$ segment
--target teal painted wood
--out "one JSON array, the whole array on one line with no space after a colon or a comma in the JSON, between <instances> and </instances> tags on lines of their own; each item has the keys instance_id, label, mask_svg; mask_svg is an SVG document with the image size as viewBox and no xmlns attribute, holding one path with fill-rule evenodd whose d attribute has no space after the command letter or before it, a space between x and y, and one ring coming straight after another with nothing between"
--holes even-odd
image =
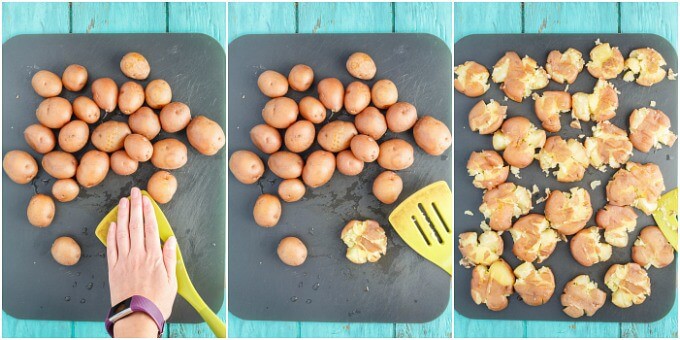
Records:
<instances>
[{"instance_id":1,"label":"teal painted wood","mask_svg":"<svg viewBox=\"0 0 680 340\"><path fill-rule=\"evenodd\" d=\"M453 303L451 296L447 307L438 318L430 322L424 323L399 323L395 324L395 336L398 338L451 338L453 334L453 321L451 315L452 315Z\"/></svg>"},{"instance_id":2,"label":"teal painted wood","mask_svg":"<svg viewBox=\"0 0 680 340\"><path fill-rule=\"evenodd\" d=\"M395 9L394 32L409 33L415 32L420 33L429 33L441 38L451 49L452 39L452 25L451 21L452 15L452 3L430 3L408 2L400 2L394 4Z\"/></svg>"},{"instance_id":3,"label":"teal painted wood","mask_svg":"<svg viewBox=\"0 0 680 340\"><path fill-rule=\"evenodd\" d=\"M83 3L77 2L72 4L72 33L136 33L159 32L166 32L166 3Z\"/></svg>"},{"instance_id":4,"label":"teal painted wood","mask_svg":"<svg viewBox=\"0 0 680 340\"><path fill-rule=\"evenodd\" d=\"M2 332L3 338L58 338L71 337L72 335L73 322L67 321L41 321L17 319L7 314L3 310L2 317Z\"/></svg>"},{"instance_id":5,"label":"teal painted wood","mask_svg":"<svg viewBox=\"0 0 680 340\"><path fill-rule=\"evenodd\" d=\"M393 32L393 7L391 3L362 3L358 2L346 3L301 3L298 4L298 32L303 33L328 33L379 32Z\"/></svg>"},{"instance_id":6,"label":"teal painted wood","mask_svg":"<svg viewBox=\"0 0 680 340\"><path fill-rule=\"evenodd\" d=\"M462 3L456 2L454 5L454 42L470 34L495 33L522 33L522 8L520 3Z\"/></svg>"},{"instance_id":7,"label":"teal painted wood","mask_svg":"<svg viewBox=\"0 0 680 340\"><path fill-rule=\"evenodd\" d=\"M621 33L639 32L652 33L665 37L678 50L678 2L669 2L667 3L621 3Z\"/></svg>"},{"instance_id":8,"label":"teal painted wood","mask_svg":"<svg viewBox=\"0 0 680 340\"><path fill-rule=\"evenodd\" d=\"M676 296L676 300L674 306L667 316L658 321L650 323L621 323L621 337L626 338L678 338L678 300Z\"/></svg>"},{"instance_id":9,"label":"teal painted wood","mask_svg":"<svg viewBox=\"0 0 680 340\"><path fill-rule=\"evenodd\" d=\"M524 32L529 33L614 33L618 32L618 3L578 3L574 2L560 3L531 3L527 2L524 6ZM574 19L578 16L578 20Z\"/></svg>"},{"instance_id":10,"label":"teal painted wood","mask_svg":"<svg viewBox=\"0 0 680 340\"><path fill-rule=\"evenodd\" d=\"M230 42L241 35L260 33L295 33L297 28L296 17L296 3L228 3L228 41Z\"/></svg>"},{"instance_id":11,"label":"teal painted wood","mask_svg":"<svg viewBox=\"0 0 680 340\"><path fill-rule=\"evenodd\" d=\"M168 3L168 31L184 33L186 32L207 34L217 40L222 46L226 48L226 3Z\"/></svg>"}]
</instances>

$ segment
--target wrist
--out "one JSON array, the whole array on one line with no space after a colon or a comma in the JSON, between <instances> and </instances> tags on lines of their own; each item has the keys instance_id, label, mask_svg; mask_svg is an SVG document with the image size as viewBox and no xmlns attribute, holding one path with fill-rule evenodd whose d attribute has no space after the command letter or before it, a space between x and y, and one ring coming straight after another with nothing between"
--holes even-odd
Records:
<instances>
[{"instance_id":1,"label":"wrist","mask_svg":"<svg viewBox=\"0 0 680 340\"><path fill-rule=\"evenodd\" d=\"M119 337L128 338L133 337L156 338L159 332L158 327L153 319L145 313L141 312L135 312L130 315L118 321L114 324L113 332L115 337Z\"/></svg>"}]
</instances>

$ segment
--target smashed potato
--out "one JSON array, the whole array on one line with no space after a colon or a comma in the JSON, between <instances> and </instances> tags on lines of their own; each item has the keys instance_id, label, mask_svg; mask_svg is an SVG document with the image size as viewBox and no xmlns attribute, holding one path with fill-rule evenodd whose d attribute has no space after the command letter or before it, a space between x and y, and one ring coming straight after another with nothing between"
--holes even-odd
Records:
<instances>
[{"instance_id":1,"label":"smashed potato","mask_svg":"<svg viewBox=\"0 0 680 340\"><path fill-rule=\"evenodd\" d=\"M662 268L667 266L673 262L674 258L674 249L657 226L646 226L640 233L632 248L632 258L634 262L647 269L651 266L658 268Z\"/></svg>"},{"instance_id":2,"label":"smashed potato","mask_svg":"<svg viewBox=\"0 0 680 340\"><path fill-rule=\"evenodd\" d=\"M592 127L593 136L586 138L584 145L592 166L604 171L604 166L607 165L613 168L619 168L622 164L626 163L632 154L633 145L629 139L626 132L608 121L603 121Z\"/></svg>"},{"instance_id":3,"label":"smashed potato","mask_svg":"<svg viewBox=\"0 0 680 340\"><path fill-rule=\"evenodd\" d=\"M497 131L501 126L506 117L507 106L502 106L491 98L489 104L485 104L483 100L477 103L470 111L468 117L469 125L472 131L477 131L481 134L491 134Z\"/></svg>"},{"instance_id":4,"label":"smashed potato","mask_svg":"<svg viewBox=\"0 0 680 340\"><path fill-rule=\"evenodd\" d=\"M549 267L542 267L537 270L531 262L525 262L514 269L516 280L514 284L514 289L526 304L532 306L539 306L547 303L554 293L555 287L555 279L553 273Z\"/></svg>"},{"instance_id":5,"label":"smashed potato","mask_svg":"<svg viewBox=\"0 0 680 340\"><path fill-rule=\"evenodd\" d=\"M632 206L641 210L647 215L649 215L656 210L660 196L665 189L663 176L658 166L652 163L642 164L632 162L628 162L624 168L618 170L607 185L606 190L608 202L613 205L620 206Z\"/></svg>"},{"instance_id":6,"label":"smashed potato","mask_svg":"<svg viewBox=\"0 0 680 340\"><path fill-rule=\"evenodd\" d=\"M589 317L595 314L604 304L606 300L606 293L597 287L597 284L591 280L589 276L585 275L579 275L566 284L561 299L561 303L564 308L562 312L573 318L579 318L586 314Z\"/></svg>"},{"instance_id":7,"label":"smashed potato","mask_svg":"<svg viewBox=\"0 0 680 340\"><path fill-rule=\"evenodd\" d=\"M493 136L493 145L495 150L503 150L503 157L509 165L519 168L524 168L531 164L536 154L536 149L544 147L546 139L546 134L544 130L539 129L524 117L519 116L507 119L502 125L500 130L495 132Z\"/></svg>"},{"instance_id":8,"label":"smashed potato","mask_svg":"<svg viewBox=\"0 0 680 340\"><path fill-rule=\"evenodd\" d=\"M473 152L470 156L467 165L468 174L474 177L473 182L474 186L481 189L491 189L506 181L509 174L509 166L505 165L503 159L496 151L490 150L484 150L480 152Z\"/></svg>"},{"instance_id":9,"label":"smashed potato","mask_svg":"<svg viewBox=\"0 0 680 340\"><path fill-rule=\"evenodd\" d=\"M601 237L599 233L599 228L595 226L580 230L570 241L570 247L571 253L575 260L582 265L588 267L600 262L603 262L609 260L612 254L612 248L610 244L600 242Z\"/></svg>"},{"instance_id":10,"label":"smashed potato","mask_svg":"<svg viewBox=\"0 0 680 340\"><path fill-rule=\"evenodd\" d=\"M500 258L503 252L504 246L503 240L497 232L489 230L482 232L478 237L477 232L467 232L459 234L459 245L458 247L463 257L460 264L467 268L478 265L483 265L488 266Z\"/></svg>"},{"instance_id":11,"label":"smashed potato","mask_svg":"<svg viewBox=\"0 0 680 340\"><path fill-rule=\"evenodd\" d=\"M602 43L595 46L590 52L590 61L585 65L592 76L598 79L612 79L617 77L624 69L624 59L618 47L611 47L609 43Z\"/></svg>"},{"instance_id":12,"label":"smashed potato","mask_svg":"<svg viewBox=\"0 0 680 340\"><path fill-rule=\"evenodd\" d=\"M582 180L586 169L590 163L585 147L577 139L568 139L566 141L559 136L552 136L546 140L544 147L539 152L537 157L541 168L546 173L553 168L558 167L558 170L554 172L559 182L574 182Z\"/></svg>"},{"instance_id":13,"label":"smashed potato","mask_svg":"<svg viewBox=\"0 0 680 340\"><path fill-rule=\"evenodd\" d=\"M551 255L555 249L557 244L560 240L558 233L550 227L548 220L542 215L538 214L530 214L520 218L515 222L510 230L514 242L513 247L513 253L521 260L527 262L534 262L541 263Z\"/></svg>"},{"instance_id":14,"label":"smashed potato","mask_svg":"<svg viewBox=\"0 0 680 340\"><path fill-rule=\"evenodd\" d=\"M489 225L491 229L498 231L503 231L509 229L512 225L512 217L516 218L526 214L533 208L532 194L528 189L510 182L506 182L484 193L483 202L479 209L486 219L489 219Z\"/></svg>"},{"instance_id":15,"label":"smashed potato","mask_svg":"<svg viewBox=\"0 0 680 340\"><path fill-rule=\"evenodd\" d=\"M542 127L547 131L554 132L560 131L561 127L560 117L560 113L565 113L571 111L571 96L568 92L560 91L545 91L541 96L534 94L535 98L535 113L542 123Z\"/></svg>"},{"instance_id":16,"label":"smashed potato","mask_svg":"<svg viewBox=\"0 0 680 340\"><path fill-rule=\"evenodd\" d=\"M502 83L500 87L507 97L514 101L522 103L523 99L530 96L533 90L541 89L547 86L549 81L549 77L544 68L538 65L536 61L528 56L520 59L516 52L511 51L506 53L493 67L492 78L493 82Z\"/></svg>"},{"instance_id":17,"label":"smashed potato","mask_svg":"<svg viewBox=\"0 0 680 340\"><path fill-rule=\"evenodd\" d=\"M574 83L578 75L583 69L585 62L582 57L582 53L574 48L569 48L563 53L557 50L554 50L549 53L547 60L546 69L552 80L558 83L562 84L566 82L570 84Z\"/></svg>"},{"instance_id":18,"label":"smashed potato","mask_svg":"<svg viewBox=\"0 0 680 340\"><path fill-rule=\"evenodd\" d=\"M636 263L629 263L625 264L615 264L610 267L606 273L604 280L606 285L612 292L612 303L621 308L627 308L635 304L640 304L644 302L647 296L651 295L651 283L646 270Z\"/></svg>"},{"instance_id":19,"label":"smashed potato","mask_svg":"<svg viewBox=\"0 0 680 340\"><path fill-rule=\"evenodd\" d=\"M348 248L346 254L347 259L356 264L363 264L367 262L377 262L382 256L386 254L387 241L387 237L383 228L374 220L368 220L364 221L352 220L346 224L341 233L341 238Z\"/></svg>"},{"instance_id":20,"label":"smashed potato","mask_svg":"<svg viewBox=\"0 0 680 340\"><path fill-rule=\"evenodd\" d=\"M488 267L484 265L478 265L473 269L471 283L471 295L474 302L478 305L484 303L490 311L499 311L504 309L509 305L508 296L513 293L513 286L515 282L515 277L511 267L502 259L498 259Z\"/></svg>"},{"instance_id":21,"label":"smashed potato","mask_svg":"<svg viewBox=\"0 0 680 340\"><path fill-rule=\"evenodd\" d=\"M570 192L564 192L557 190L553 190L546 201L545 206L545 215L553 228L564 235L572 235L583 229L588 221L591 217L593 212L590 200L590 195L584 188L575 187L570 189Z\"/></svg>"},{"instance_id":22,"label":"smashed potato","mask_svg":"<svg viewBox=\"0 0 680 340\"><path fill-rule=\"evenodd\" d=\"M651 86L662 81L666 76L666 70L661 68L667 64L662 55L652 48L644 48L636 49L630 52L629 58L625 60L624 70L628 70L623 77L624 81L630 82L634 80L641 86ZM635 77L637 74L637 80Z\"/></svg>"},{"instance_id":23,"label":"smashed potato","mask_svg":"<svg viewBox=\"0 0 680 340\"><path fill-rule=\"evenodd\" d=\"M489 74L488 70L482 65L473 61L466 61L464 64L456 66L454 70L456 77L454 81L454 88L458 91L469 97L478 97L486 93L490 86L488 82Z\"/></svg>"},{"instance_id":24,"label":"smashed potato","mask_svg":"<svg viewBox=\"0 0 680 340\"><path fill-rule=\"evenodd\" d=\"M633 111L629 117L630 139L635 148L643 152L649 152L653 147L659 149L662 145L672 146L678 137L670 130L671 123L669 118L663 111L649 108L640 108Z\"/></svg>"},{"instance_id":25,"label":"smashed potato","mask_svg":"<svg viewBox=\"0 0 680 340\"><path fill-rule=\"evenodd\" d=\"M632 232L636 226L638 216L633 209L629 206L620 207L618 206L607 204L604 208L600 209L596 215L596 223L600 228L604 229L604 237L606 242L612 246L622 248L627 246L629 239L628 233Z\"/></svg>"},{"instance_id":26,"label":"smashed potato","mask_svg":"<svg viewBox=\"0 0 680 340\"><path fill-rule=\"evenodd\" d=\"M619 104L617 91L612 84L605 80L599 79L593 89L593 93L588 94L583 92L574 93L571 98L572 114L573 118L583 121L588 121L592 120L598 122L608 120L614 117Z\"/></svg>"}]
</instances>

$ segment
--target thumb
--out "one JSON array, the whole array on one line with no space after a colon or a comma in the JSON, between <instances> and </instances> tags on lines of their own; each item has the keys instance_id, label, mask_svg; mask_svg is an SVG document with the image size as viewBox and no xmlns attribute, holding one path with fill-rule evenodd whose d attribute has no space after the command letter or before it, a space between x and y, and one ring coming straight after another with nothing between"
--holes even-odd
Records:
<instances>
[{"instance_id":1,"label":"thumb","mask_svg":"<svg viewBox=\"0 0 680 340\"><path fill-rule=\"evenodd\" d=\"M177 254L176 256L177 242L175 236L170 236L166 241L163 247L163 259L168 276L169 282L176 282L176 276Z\"/></svg>"}]
</instances>

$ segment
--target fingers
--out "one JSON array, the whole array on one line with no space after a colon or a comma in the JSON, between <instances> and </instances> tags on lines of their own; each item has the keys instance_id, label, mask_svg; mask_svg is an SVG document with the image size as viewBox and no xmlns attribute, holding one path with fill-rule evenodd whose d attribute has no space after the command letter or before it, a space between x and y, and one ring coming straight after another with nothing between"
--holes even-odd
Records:
<instances>
[{"instance_id":1,"label":"fingers","mask_svg":"<svg viewBox=\"0 0 680 340\"><path fill-rule=\"evenodd\" d=\"M144 227L142 203L142 196L140 190L135 187L131 189L130 216L129 230L130 238L130 252L135 252L144 253Z\"/></svg>"},{"instance_id":2,"label":"fingers","mask_svg":"<svg viewBox=\"0 0 680 340\"><path fill-rule=\"evenodd\" d=\"M146 252L153 256L160 256L161 252L160 243L160 239L159 235L157 222L154 209L152 203L148 197L143 197L144 228L145 236L145 242Z\"/></svg>"},{"instance_id":3,"label":"fingers","mask_svg":"<svg viewBox=\"0 0 680 340\"><path fill-rule=\"evenodd\" d=\"M116 264L117 260L116 232L116 222L111 222L107 235L107 257L108 267L111 268Z\"/></svg>"},{"instance_id":4,"label":"fingers","mask_svg":"<svg viewBox=\"0 0 680 340\"><path fill-rule=\"evenodd\" d=\"M126 198L121 198L118 208L117 220L117 224L115 229L116 233L116 237L117 253L118 257L128 256L130 245L129 231L128 229L130 209L129 206L130 201Z\"/></svg>"},{"instance_id":5,"label":"fingers","mask_svg":"<svg viewBox=\"0 0 680 340\"><path fill-rule=\"evenodd\" d=\"M177 254L176 255L177 241L175 236L170 236L166 241L163 247L163 259L168 276L169 282L176 282L176 276Z\"/></svg>"}]
</instances>

